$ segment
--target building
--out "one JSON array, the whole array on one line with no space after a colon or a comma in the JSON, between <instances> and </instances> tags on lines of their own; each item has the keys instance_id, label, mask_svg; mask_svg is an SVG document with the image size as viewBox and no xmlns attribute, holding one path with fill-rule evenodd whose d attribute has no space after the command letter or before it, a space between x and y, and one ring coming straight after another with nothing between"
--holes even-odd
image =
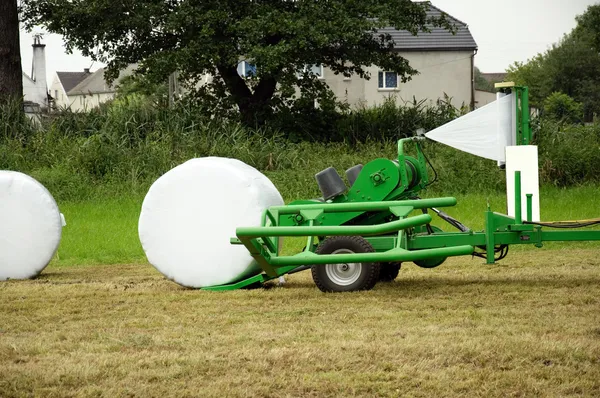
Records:
<instances>
[{"instance_id":1,"label":"building","mask_svg":"<svg viewBox=\"0 0 600 398\"><path fill-rule=\"evenodd\" d=\"M55 105L56 109L69 109L72 111L87 111L96 107L114 98L117 90L117 82L126 76L132 74L137 65L131 65L119 73L115 82L109 84L104 77L105 68L101 68L92 73L88 68L81 72L57 72L53 80L51 87L51 94L55 99Z\"/></svg>"},{"instance_id":2,"label":"building","mask_svg":"<svg viewBox=\"0 0 600 398\"><path fill-rule=\"evenodd\" d=\"M91 75L90 69L87 68L79 72L71 72L57 71L54 76L50 89L50 95L52 96L54 103L54 108L58 110L69 108L71 105L73 100L69 98L68 93L81 82Z\"/></svg>"},{"instance_id":3,"label":"building","mask_svg":"<svg viewBox=\"0 0 600 398\"><path fill-rule=\"evenodd\" d=\"M22 72L24 101L26 106L26 113L34 113L47 110L49 107L49 100L47 92L46 62L45 55L45 44L41 44L41 35L34 35L32 67L31 75L27 75L26 73Z\"/></svg>"},{"instance_id":4,"label":"building","mask_svg":"<svg viewBox=\"0 0 600 398\"><path fill-rule=\"evenodd\" d=\"M420 72L404 84L395 73L382 70L374 66L367 68L371 76L370 81L354 76L347 78L341 75L336 75L326 67L323 68L321 76L339 99L355 106L371 106L380 104L390 97L400 103L424 100L434 102L441 98L450 97L454 106L464 105L474 107L475 103L475 95L473 83L474 59L477 49L477 45L466 24L458 19L448 15L449 22L457 28L455 34L444 29L430 26L430 32L422 32L415 36L407 31L400 31L393 28L382 29L382 33L390 34L395 43L393 50L409 61L410 66ZM430 4L428 16L439 17L444 12Z\"/></svg>"}]
</instances>

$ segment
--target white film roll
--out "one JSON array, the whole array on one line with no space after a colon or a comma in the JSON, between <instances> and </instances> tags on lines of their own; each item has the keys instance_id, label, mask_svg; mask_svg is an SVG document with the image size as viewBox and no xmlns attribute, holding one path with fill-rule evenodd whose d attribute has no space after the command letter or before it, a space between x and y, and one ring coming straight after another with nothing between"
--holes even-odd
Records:
<instances>
[{"instance_id":1,"label":"white film roll","mask_svg":"<svg viewBox=\"0 0 600 398\"><path fill-rule=\"evenodd\" d=\"M37 276L48 264L57 250L61 238L63 221L57 205L52 196L44 186L31 177L20 172L8 171L0 171L0 280L15 279L25 279Z\"/></svg>"},{"instance_id":2,"label":"white film roll","mask_svg":"<svg viewBox=\"0 0 600 398\"><path fill-rule=\"evenodd\" d=\"M271 181L257 170L238 160L225 158L209 157L190 160L172 169L154 182L144 200L139 221L139 235L142 246L150 263L168 278L184 286L196 288L232 283L261 271L243 245L230 245L230 238L235 236L236 227L260 226L262 213L268 206L283 205L283 199Z\"/></svg>"}]
</instances>

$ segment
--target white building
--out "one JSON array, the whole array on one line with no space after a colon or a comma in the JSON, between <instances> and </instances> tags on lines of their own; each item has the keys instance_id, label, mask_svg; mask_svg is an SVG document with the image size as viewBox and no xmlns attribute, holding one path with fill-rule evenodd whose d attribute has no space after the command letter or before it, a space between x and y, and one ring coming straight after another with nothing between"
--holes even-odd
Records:
<instances>
[{"instance_id":1,"label":"white building","mask_svg":"<svg viewBox=\"0 0 600 398\"><path fill-rule=\"evenodd\" d=\"M105 68L101 68L92 73L87 68L82 72L57 72L53 80L50 90L51 94L55 100L55 105L56 109L69 109L72 111L88 111L114 98L116 94L118 82L124 77L132 74L137 65L131 65L119 73L117 80L111 84L107 83L104 77Z\"/></svg>"},{"instance_id":2,"label":"white building","mask_svg":"<svg viewBox=\"0 0 600 398\"><path fill-rule=\"evenodd\" d=\"M71 90L88 77L91 76L91 71L87 68L79 72L71 72L57 71L54 76L50 88L50 94L54 101L54 108L58 110L69 108L72 102L69 98L68 92Z\"/></svg>"}]
</instances>

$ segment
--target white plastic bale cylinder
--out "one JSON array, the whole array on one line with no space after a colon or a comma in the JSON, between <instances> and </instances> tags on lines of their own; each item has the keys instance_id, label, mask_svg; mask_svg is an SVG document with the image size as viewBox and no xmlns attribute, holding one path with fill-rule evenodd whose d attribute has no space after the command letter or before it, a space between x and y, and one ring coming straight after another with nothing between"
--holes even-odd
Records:
<instances>
[{"instance_id":1,"label":"white plastic bale cylinder","mask_svg":"<svg viewBox=\"0 0 600 398\"><path fill-rule=\"evenodd\" d=\"M263 211L268 207L283 204L283 199L270 180L254 168L236 159L209 157L190 160L164 174L152 185L144 200L138 226L140 240L149 262L166 277L186 287L198 288L233 283L262 271L243 245L230 245L230 238L235 237L236 227L260 226Z\"/></svg>"},{"instance_id":2,"label":"white plastic bale cylinder","mask_svg":"<svg viewBox=\"0 0 600 398\"><path fill-rule=\"evenodd\" d=\"M0 280L17 279L25 279L35 277L48 265L58 248L62 234L63 218L53 197L44 186L31 177L20 172L8 171L0 171Z\"/></svg>"}]
</instances>

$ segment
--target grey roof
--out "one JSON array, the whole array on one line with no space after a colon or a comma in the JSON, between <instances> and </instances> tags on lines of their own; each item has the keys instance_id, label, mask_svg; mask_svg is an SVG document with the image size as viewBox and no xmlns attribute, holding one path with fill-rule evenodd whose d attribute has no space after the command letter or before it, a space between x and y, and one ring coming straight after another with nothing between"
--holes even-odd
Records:
<instances>
[{"instance_id":1,"label":"grey roof","mask_svg":"<svg viewBox=\"0 0 600 398\"><path fill-rule=\"evenodd\" d=\"M104 93L111 93L116 92L117 81L118 82L124 77L132 74L137 67L135 63L120 72L118 78L113 83L109 84L104 78L105 68L101 68L90 75L84 80L68 91L68 95L82 95Z\"/></svg>"},{"instance_id":2,"label":"grey roof","mask_svg":"<svg viewBox=\"0 0 600 398\"><path fill-rule=\"evenodd\" d=\"M64 89L67 93L72 89L78 84L86 78L92 74L88 71L74 72L62 72L56 71L57 75Z\"/></svg>"},{"instance_id":3,"label":"grey roof","mask_svg":"<svg viewBox=\"0 0 600 398\"><path fill-rule=\"evenodd\" d=\"M420 32L415 36L405 30L397 30L390 27L379 30L380 33L390 34L394 42L394 48L397 50L414 51L425 50L431 51L440 50L453 51L464 50L477 50L477 45L468 28L467 24L451 16L429 3L428 17L439 17L443 14L446 14L447 18L455 27L456 33L454 34L443 28L428 25L429 32Z\"/></svg>"}]
</instances>

